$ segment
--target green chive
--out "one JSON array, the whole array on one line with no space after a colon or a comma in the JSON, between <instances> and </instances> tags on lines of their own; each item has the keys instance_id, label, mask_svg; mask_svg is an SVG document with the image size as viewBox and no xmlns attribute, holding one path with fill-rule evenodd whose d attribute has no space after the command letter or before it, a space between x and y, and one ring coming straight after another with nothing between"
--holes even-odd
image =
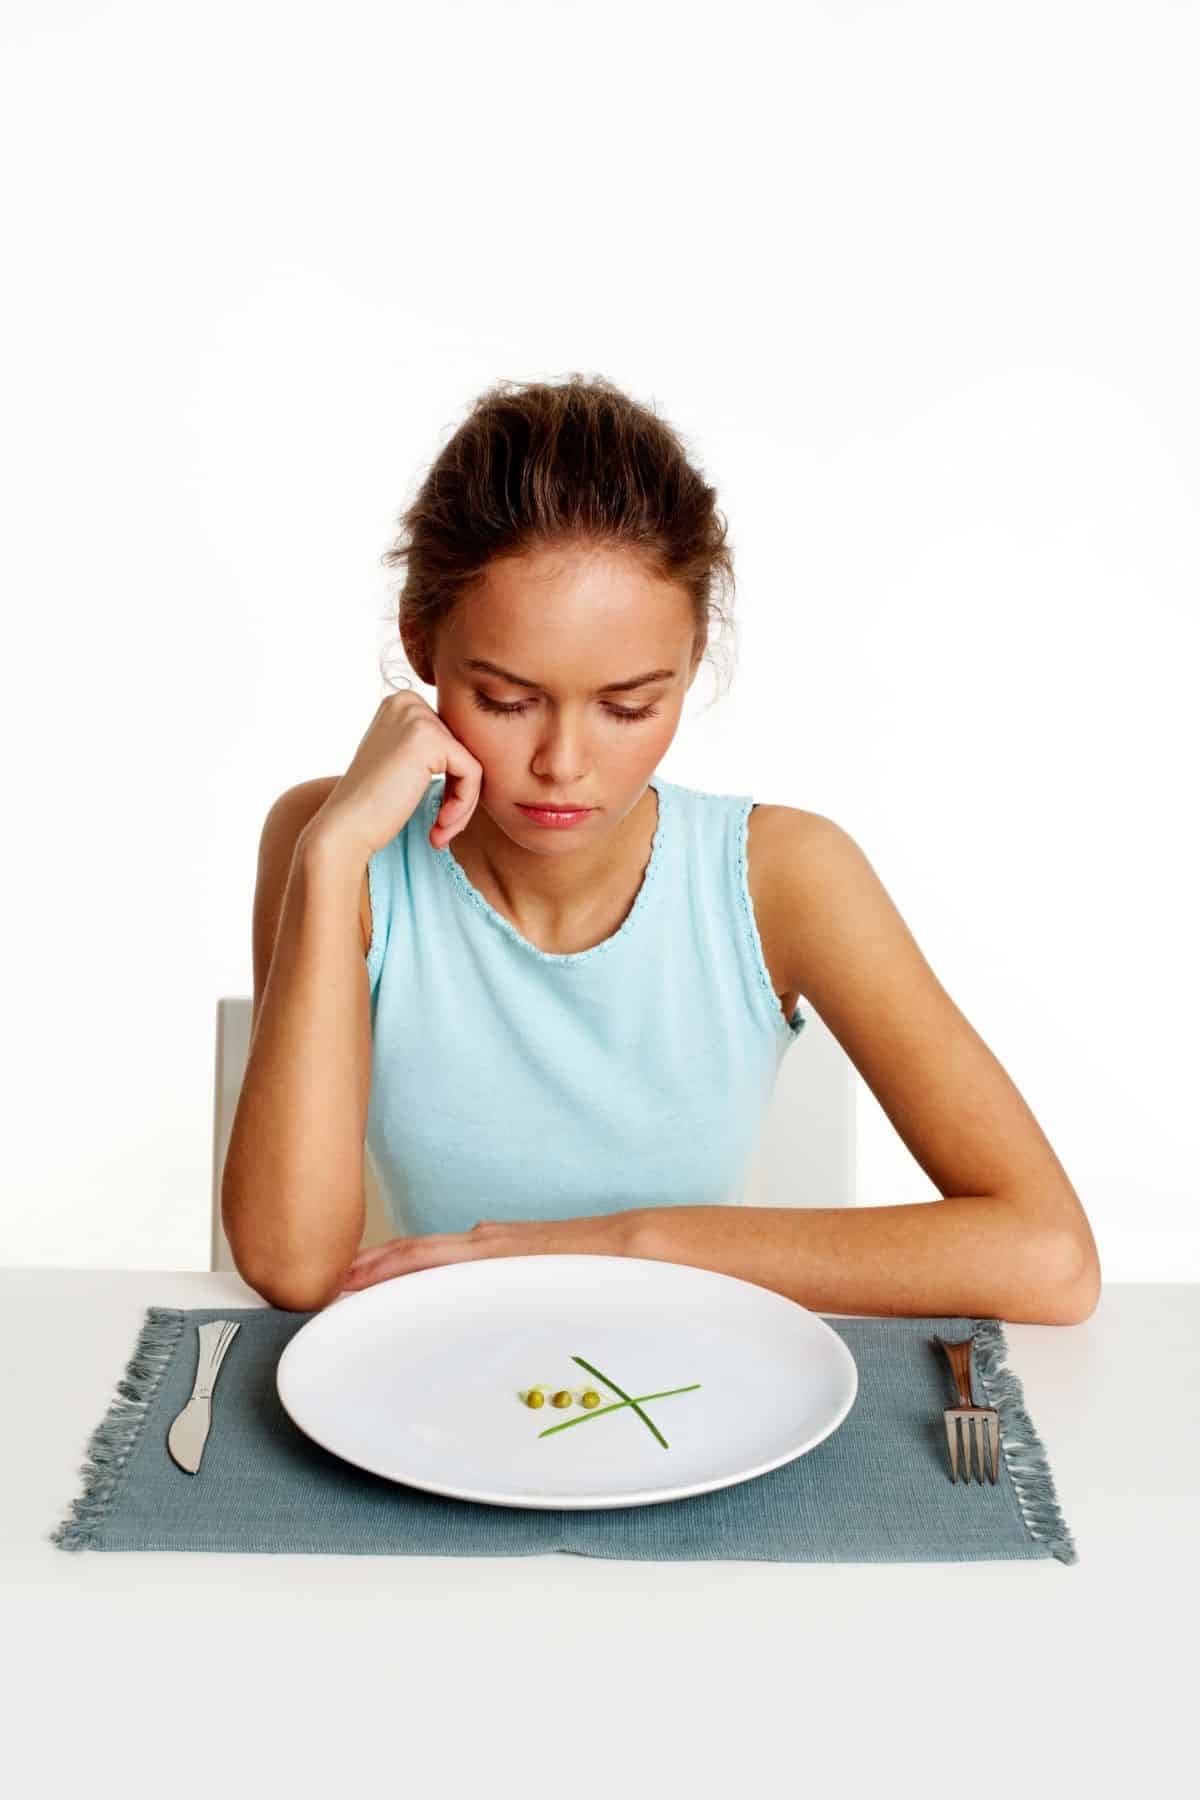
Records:
<instances>
[{"instance_id":1,"label":"green chive","mask_svg":"<svg viewBox=\"0 0 1200 1800\"><path fill-rule=\"evenodd\" d=\"M581 1357L573 1355L572 1359L581 1365L615 1391L625 1400L629 1402L651 1431L665 1448L669 1447L665 1439L650 1419L641 1409L637 1401L627 1394L613 1381Z\"/></svg>"},{"instance_id":2,"label":"green chive","mask_svg":"<svg viewBox=\"0 0 1200 1800\"><path fill-rule=\"evenodd\" d=\"M539 1438L570 1427L588 1422L631 1404L637 1406L637 1401L625 1399L603 1408L598 1409L546 1429L539 1433ZM669 1396L698 1388L703 1384L698 1383L672 1390L666 1390L638 1397L638 1399L647 1401Z\"/></svg>"}]
</instances>

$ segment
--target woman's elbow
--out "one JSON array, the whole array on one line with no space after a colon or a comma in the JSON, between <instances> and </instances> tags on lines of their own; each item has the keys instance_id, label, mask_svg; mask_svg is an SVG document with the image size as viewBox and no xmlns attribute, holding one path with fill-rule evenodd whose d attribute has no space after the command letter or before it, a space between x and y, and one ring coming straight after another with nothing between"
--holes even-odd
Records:
<instances>
[{"instance_id":1,"label":"woman's elbow","mask_svg":"<svg viewBox=\"0 0 1200 1800\"><path fill-rule=\"evenodd\" d=\"M1078 1248L1074 1257L1068 1264L1069 1271L1060 1288L1061 1300L1059 1315L1053 1322L1070 1325L1082 1324L1092 1317L1098 1307L1102 1290L1102 1273L1098 1253L1093 1241L1085 1246Z\"/></svg>"}]
</instances>

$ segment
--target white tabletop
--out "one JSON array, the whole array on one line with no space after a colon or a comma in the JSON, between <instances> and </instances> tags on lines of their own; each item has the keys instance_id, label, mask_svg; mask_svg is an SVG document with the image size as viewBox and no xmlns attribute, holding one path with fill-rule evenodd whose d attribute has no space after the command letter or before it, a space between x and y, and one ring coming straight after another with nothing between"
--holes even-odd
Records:
<instances>
[{"instance_id":1,"label":"white tabletop","mask_svg":"<svg viewBox=\"0 0 1200 1800\"><path fill-rule=\"evenodd\" d=\"M111 1784L124 1793L215 1794L268 1778L289 1796L380 1778L425 1794L642 1794L664 1784L689 1797L760 1782L789 1795L824 1777L887 1794L948 1790L1038 1800L1058 1781L1108 1788L1180 1776L1190 1763L1200 1546L1200 1472L1196 1395L1200 1379L1200 1286L1109 1285L1092 1320L1074 1328L1006 1324L1009 1361L1046 1448L1079 1563L843 1564L628 1562L562 1554L504 1558L65 1552L48 1540L79 1491L88 1437L111 1403L147 1306L214 1307L261 1304L234 1274L0 1270L7 1471L0 1534L5 1769L56 1795Z\"/></svg>"}]
</instances>

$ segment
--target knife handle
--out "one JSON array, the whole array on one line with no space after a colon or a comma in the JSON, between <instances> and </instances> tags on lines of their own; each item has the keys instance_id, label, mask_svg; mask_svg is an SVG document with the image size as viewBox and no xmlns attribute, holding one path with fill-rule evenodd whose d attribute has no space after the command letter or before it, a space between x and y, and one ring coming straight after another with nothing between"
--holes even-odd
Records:
<instances>
[{"instance_id":1,"label":"knife handle","mask_svg":"<svg viewBox=\"0 0 1200 1800\"><path fill-rule=\"evenodd\" d=\"M197 1369L192 1398L210 1399L225 1355L234 1336L240 1327L238 1322L217 1319L197 1326L199 1344L198 1348Z\"/></svg>"}]
</instances>

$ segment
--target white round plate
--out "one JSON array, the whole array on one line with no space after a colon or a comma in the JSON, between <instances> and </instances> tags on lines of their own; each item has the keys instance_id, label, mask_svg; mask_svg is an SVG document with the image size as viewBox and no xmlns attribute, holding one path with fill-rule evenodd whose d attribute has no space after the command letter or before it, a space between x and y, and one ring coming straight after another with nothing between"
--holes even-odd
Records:
<instances>
[{"instance_id":1,"label":"white round plate","mask_svg":"<svg viewBox=\"0 0 1200 1800\"><path fill-rule=\"evenodd\" d=\"M848 1415L858 1390L857 1367L843 1339L822 1318L774 1291L718 1272L652 1259L576 1253L482 1258L396 1276L340 1298L316 1315L291 1338L276 1367L282 1406L301 1431L339 1458L385 1478L448 1496L497 1505L561 1509L623 1507L670 1500L740 1483L784 1464L824 1441ZM551 1406L550 1392L592 1386L602 1398L595 1410ZM635 1399L686 1386L691 1390L643 1403L667 1447L614 1388ZM547 1404L530 1409L520 1393L544 1382ZM569 1418L584 1422L548 1436L539 1434ZM603 1381L572 1359L577 1355L603 1374Z\"/></svg>"}]
</instances>

